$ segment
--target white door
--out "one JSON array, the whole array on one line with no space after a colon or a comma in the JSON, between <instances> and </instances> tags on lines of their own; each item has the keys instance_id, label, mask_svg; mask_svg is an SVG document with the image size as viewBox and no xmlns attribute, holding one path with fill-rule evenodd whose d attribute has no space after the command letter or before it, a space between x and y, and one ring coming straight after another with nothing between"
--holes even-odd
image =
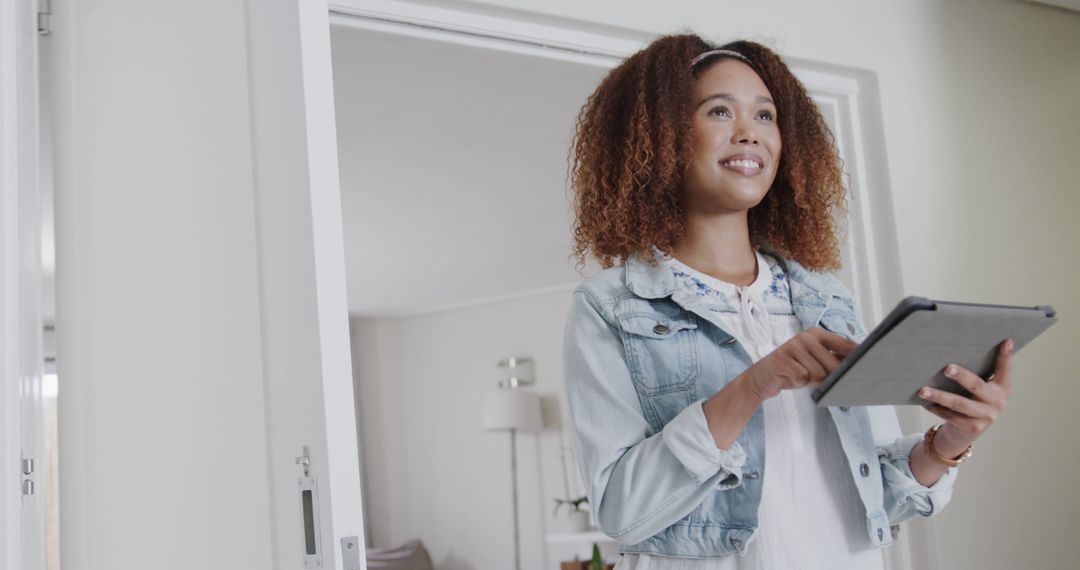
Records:
<instances>
[{"instance_id":1,"label":"white door","mask_svg":"<svg viewBox=\"0 0 1080 570\"><path fill-rule=\"evenodd\" d=\"M359 473L349 352L326 3L312 0L192 0L156 3L53 0L52 58L45 62L55 89L55 198L57 255L57 347L60 429L61 558L64 570L364 568Z\"/></svg>"}]
</instances>

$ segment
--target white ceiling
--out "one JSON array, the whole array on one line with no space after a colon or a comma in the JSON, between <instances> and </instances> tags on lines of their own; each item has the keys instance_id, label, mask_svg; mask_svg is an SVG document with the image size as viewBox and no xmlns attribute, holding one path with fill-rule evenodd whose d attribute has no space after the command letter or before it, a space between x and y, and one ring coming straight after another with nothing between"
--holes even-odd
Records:
<instances>
[{"instance_id":1,"label":"white ceiling","mask_svg":"<svg viewBox=\"0 0 1080 570\"><path fill-rule=\"evenodd\" d=\"M598 67L382 33L334 27L332 45L349 305L352 315L406 314L575 283L581 279L569 257L571 215L566 183L567 153L577 112L607 70Z\"/></svg>"}]
</instances>

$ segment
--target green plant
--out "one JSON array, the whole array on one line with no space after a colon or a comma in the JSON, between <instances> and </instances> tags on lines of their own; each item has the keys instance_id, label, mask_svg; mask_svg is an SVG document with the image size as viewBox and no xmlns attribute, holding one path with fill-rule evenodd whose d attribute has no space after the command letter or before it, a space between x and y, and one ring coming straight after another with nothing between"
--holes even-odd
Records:
<instances>
[{"instance_id":1,"label":"green plant","mask_svg":"<svg viewBox=\"0 0 1080 570\"><path fill-rule=\"evenodd\" d=\"M574 499L565 499L555 498L555 507L554 512L557 516L559 509L563 504L568 505L572 512L584 511L581 507L582 504L587 504L588 500L586 496L584 496Z\"/></svg>"},{"instance_id":2,"label":"green plant","mask_svg":"<svg viewBox=\"0 0 1080 570\"><path fill-rule=\"evenodd\" d=\"M591 570L604 570L604 566L600 551L598 544L594 542L592 552L592 559L590 567Z\"/></svg>"}]
</instances>

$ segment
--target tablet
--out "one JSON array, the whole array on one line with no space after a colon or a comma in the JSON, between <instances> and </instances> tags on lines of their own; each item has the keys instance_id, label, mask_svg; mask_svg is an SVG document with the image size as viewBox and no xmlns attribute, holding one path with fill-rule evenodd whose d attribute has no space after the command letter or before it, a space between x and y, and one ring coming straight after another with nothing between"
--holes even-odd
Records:
<instances>
[{"instance_id":1,"label":"tablet","mask_svg":"<svg viewBox=\"0 0 1080 570\"><path fill-rule=\"evenodd\" d=\"M916 394L925 385L967 396L968 392L954 381L943 376L944 367L951 363L963 366L985 379L993 373L998 345L1009 338L1015 339L1014 354L1057 321L1054 310L1048 306L1025 307L936 301L920 297L908 297L900 302L852 353L812 393L813 400L820 406L892 405L920 405L925 401Z\"/></svg>"}]
</instances>

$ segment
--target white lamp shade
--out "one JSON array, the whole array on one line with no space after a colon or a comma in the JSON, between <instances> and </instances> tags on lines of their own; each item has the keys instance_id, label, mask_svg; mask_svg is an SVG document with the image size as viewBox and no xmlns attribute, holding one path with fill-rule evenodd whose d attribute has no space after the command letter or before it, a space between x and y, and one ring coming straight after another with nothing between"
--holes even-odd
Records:
<instances>
[{"instance_id":1,"label":"white lamp shade","mask_svg":"<svg viewBox=\"0 0 1080 570\"><path fill-rule=\"evenodd\" d=\"M525 431L539 431L542 427L540 398L537 393L520 389L500 389L488 394L486 398L483 420L483 429L490 431L515 429Z\"/></svg>"}]
</instances>

